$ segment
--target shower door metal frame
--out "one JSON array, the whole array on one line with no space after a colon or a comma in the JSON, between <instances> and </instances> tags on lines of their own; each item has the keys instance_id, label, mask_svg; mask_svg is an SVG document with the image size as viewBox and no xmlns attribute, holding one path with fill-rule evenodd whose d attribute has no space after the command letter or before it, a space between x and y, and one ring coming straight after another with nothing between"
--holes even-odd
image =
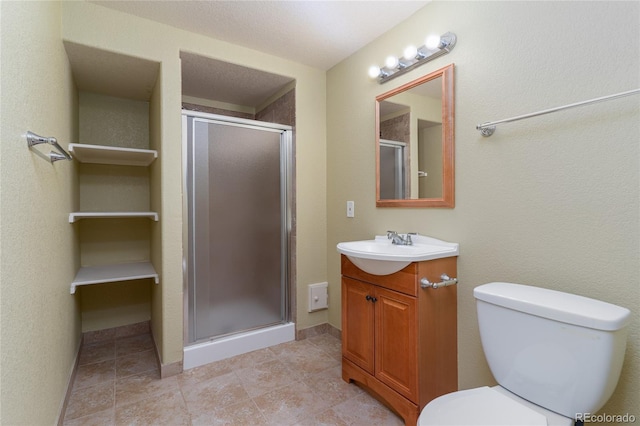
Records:
<instances>
[{"instance_id":1,"label":"shower door metal frame","mask_svg":"<svg viewBox=\"0 0 640 426\"><path fill-rule=\"evenodd\" d=\"M392 148L394 156L394 178L395 182L394 189L394 199L404 199L408 191L408 181L410 184L406 171L407 153L407 143L403 142L383 139L380 139L379 145L382 152L382 147ZM383 168L381 164L381 175ZM382 164L382 153L381 156L380 154Z\"/></svg>"},{"instance_id":2,"label":"shower door metal frame","mask_svg":"<svg viewBox=\"0 0 640 426\"><path fill-rule=\"evenodd\" d=\"M282 294L283 324L292 321L291 297L292 293L291 282L291 250L293 179L293 139L291 126L227 116L186 110L182 110L182 116L183 198L183 282L184 308L184 346L192 345L221 338L227 336L215 336L192 341L190 336L195 336L195 331L190 317L191 313L189 307L191 277L189 275L189 268L191 260L189 256L191 249L189 238L189 227L193 220L189 212L189 205L190 201L188 196L189 172L188 144L190 143L188 135L188 117L192 117L198 121L281 133L280 144L281 151L280 160L281 182L281 209L283 213L281 217L282 235L281 269L282 273Z\"/></svg>"}]
</instances>

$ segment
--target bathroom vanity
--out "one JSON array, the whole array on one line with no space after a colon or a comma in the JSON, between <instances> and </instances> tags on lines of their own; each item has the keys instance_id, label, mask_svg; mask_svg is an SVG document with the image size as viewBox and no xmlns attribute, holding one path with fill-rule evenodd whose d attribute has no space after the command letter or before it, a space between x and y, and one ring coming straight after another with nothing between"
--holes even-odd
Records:
<instances>
[{"instance_id":1,"label":"bathroom vanity","mask_svg":"<svg viewBox=\"0 0 640 426\"><path fill-rule=\"evenodd\" d=\"M431 283L441 282L443 273L452 278L457 276L457 256L446 257L423 261L413 261L399 271L385 275L373 275L359 268L343 253L341 259L342 283L342 379L348 382L355 382L380 398L404 419L406 425L415 425L420 412L427 403L438 396L457 390L457 285L438 286L426 285L426 279Z\"/></svg>"}]
</instances>

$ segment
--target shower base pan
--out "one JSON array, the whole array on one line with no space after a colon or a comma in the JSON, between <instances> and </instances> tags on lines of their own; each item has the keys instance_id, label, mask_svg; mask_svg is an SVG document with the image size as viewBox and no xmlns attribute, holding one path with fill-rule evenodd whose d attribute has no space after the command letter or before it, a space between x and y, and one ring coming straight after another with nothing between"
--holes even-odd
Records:
<instances>
[{"instance_id":1,"label":"shower base pan","mask_svg":"<svg viewBox=\"0 0 640 426\"><path fill-rule=\"evenodd\" d=\"M284 324L250 331L233 335L215 340L200 343L184 347L183 369L186 370L241 354L295 340L295 326L292 322Z\"/></svg>"}]
</instances>

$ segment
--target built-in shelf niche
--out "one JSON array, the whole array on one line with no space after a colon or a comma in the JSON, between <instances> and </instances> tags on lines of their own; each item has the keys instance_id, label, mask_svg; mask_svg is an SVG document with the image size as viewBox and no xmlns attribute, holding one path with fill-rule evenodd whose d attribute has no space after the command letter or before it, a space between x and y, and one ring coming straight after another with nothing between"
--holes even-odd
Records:
<instances>
[{"instance_id":1,"label":"built-in shelf niche","mask_svg":"<svg viewBox=\"0 0 640 426\"><path fill-rule=\"evenodd\" d=\"M159 284L159 276L150 262L138 262L134 263L117 264L89 267L81 267L77 273L71 285L70 293L74 294L78 286L115 282L118 282L150 278L154 280L155 284Z\"/></svg>"},{"instance_id":2,"label":"built-in shelf niche","mask_svg":"<svg viewBox=\"0 0 640 426\"><path fill-rule=\"evenodd\" d=\"M80 237L81 266L71 284L70 293L74 294L79 286L147 279L152 279L158 285L159 277L150 260L148 243L150 232L143 219L157 222L159 218L158 212L148 211L150 200L149 166L159 157L157 151L140 147L148 144L148 106L142 101L122 99L90 93L80 93L85 121L81 121L80 137L101 143L99 144L71 143L68 149L78 165L80 211L69 213L69 223L83 222L78 229ZM106 123L99 119L102 113L108 118ZM113 146L104 144L113 141ZM129 130L124 131L118 124Z\"/></svg>"},{"instance_id":3,"label":"built-in shelf niche","mask_svg":"<svg viewBox=\"0 0 640 426\"><path fill-rule=\"evenodd\" d=\"M163 293L158 278L162 257L162 230L160 223L162 164L156 160L161 156L162 120L160 62L111 50L106 46L96 47L63 40L77 93L77 133L69 149L74 160L75 179L71 183L76 195L69 220L77 245L73 255L78 269L71 290L76 292L83 331L104 329L153 319L161 325L163 313L152 300ZM142 267L142 271L124 271Z\"/></svg>"},{"instance_id":4,"label":"built-in shelf niche","mask_svg":"<svg viewBox=\"0 0 640 426\"><path fill-rule=\"evenodd\" d=\"M82 163L119 165L136 166L149 166L157 157L157 151L152 150L117 147L100 145L76 144L69 144L69 150L74 158Z\"/></svg>"},{"instance_id":5,"label":"built-in shelf niche","mask_svg":"<svg viewBox=\"0 0 640 426\"><path fill-rule=\"evenodd\" d=\"M134 218L146 218L150 219L154 221L158 221L159 219L158 213L154 212L72 212L69 216L69 222L74 223L82 219L103 219Z\"/></svg>"},{"instance_id":6,"label":"built-in shelf niche","mask_svg":"<svg viewBox=\"0 0 640 426\"><path fill-rule=\"evenodd\" d=\"M69 149L74 159L81 163L90 164L125 166L136 166L145 167L150 165L157 157L157 151L153 150L140 149L117 147L100 145L78 144L70 144ZM155 221L159 220L158 213L149 211L83 211L79 212L72 212L69 216L69 222L74 223L82 219L129 218L147 218Z\"/></svg>"}]
</instances>

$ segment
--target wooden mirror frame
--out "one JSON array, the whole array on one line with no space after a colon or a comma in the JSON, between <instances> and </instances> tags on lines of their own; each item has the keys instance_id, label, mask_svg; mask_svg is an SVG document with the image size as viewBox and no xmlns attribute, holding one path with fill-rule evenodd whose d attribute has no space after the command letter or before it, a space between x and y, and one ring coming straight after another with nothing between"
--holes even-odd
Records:
<instances>
[{"instance_id":1,"label":"wooden mirror frame","mask_svg":"<svg viewBox=\"0 0 640 426\"><path fill-rule=\"evenodd\" d=\"M453 208L455 204L455 157L454 122L454 64L449 65L376 97L375 137L376 149L376 207L436 207ZM442 147L443 177L442 198L393 199L380 199L380 102L384 101L393 96L411 89L422 84L438 78L442 78Z\"/></svg>"}]
</instances>

